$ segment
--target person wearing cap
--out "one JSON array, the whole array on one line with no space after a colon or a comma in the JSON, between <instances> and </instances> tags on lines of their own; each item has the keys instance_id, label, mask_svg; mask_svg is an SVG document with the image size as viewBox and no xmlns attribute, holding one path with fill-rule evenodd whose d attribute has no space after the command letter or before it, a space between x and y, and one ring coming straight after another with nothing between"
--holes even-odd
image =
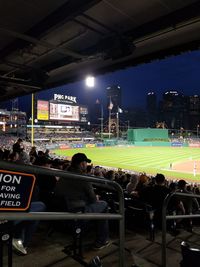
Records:
<instances>
[{"instance_id":1,"label":"person wearing cap","mask_svg":"<svg viewBox=\"0 0 200 267\"><path fill-rule=\"evenodd\" d=\"M92 183L84 180L76 180L63 178L61 177L56 186L56 191L55 189L56 196L65 201L66 207L68 211L81 210L87 213L100 213L107 212L107 203L104 201L99 201L96 196L93 188ZM108 220L97 220L97 225L96 240L94 246L95 249L101 249L109 245L109 237ZM84 153L76 153L72 158L70 168L69 166L68 171L79 174L85 175L87 172L87 164L92 162Z\"/></svg>"}]
</instances>

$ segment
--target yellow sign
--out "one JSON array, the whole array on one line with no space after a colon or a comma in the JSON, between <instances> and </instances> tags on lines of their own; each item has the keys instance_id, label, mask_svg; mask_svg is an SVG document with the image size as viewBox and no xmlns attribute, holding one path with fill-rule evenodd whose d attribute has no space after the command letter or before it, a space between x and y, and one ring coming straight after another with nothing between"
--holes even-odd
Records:
<instances>
[{"instance_id":1,"label":"yellow sign","mask_svg":"<svg viewBox=\"0 0 200 267\"><path fill-rule=\"evenodd\" d=\"M40 120L49 120L49 103L48 101L44 101L38 100L37 103L37 119Z\"/></svg>"}]
</instances>

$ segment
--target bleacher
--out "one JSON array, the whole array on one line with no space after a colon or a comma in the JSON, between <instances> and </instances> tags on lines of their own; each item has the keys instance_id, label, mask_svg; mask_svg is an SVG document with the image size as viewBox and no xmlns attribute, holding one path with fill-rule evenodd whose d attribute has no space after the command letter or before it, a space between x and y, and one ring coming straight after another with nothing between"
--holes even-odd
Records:
<instances>
[{"instance_id":1,"label":"bleacher","mask_svg":"<svg viewBox=\"0 0 200 267\"><path fill-rule=\"evenodd\" d=\"M120 185L124 192L124 199L125 203L124 207L126 220L125 229L127 233L126 242L127 251L135 254L135 238L138 238L141 247L136 248L136 254L133 259L138 259L138 261L145 262L146 266L152 261L155 266L160 263L160 254L153 260L144 253L148 253L157 246L161 246L160 240L161 234L160 224L155 219L156 210L151 205L151 203L146 203L142 197L143 191L144 188L153 187L155 186L155 177L148 177L145 173L137 174L133 172L135 174L117 169L113 170L102 167L98 167L92 166L92 168L88 169L88 175L99 178L106 184L109 182L114 182ZM190 241L191 230L192 232L192 237L194 239L199 230L199 222L192 218L192 224L190 229L183 224L178 224L176 220L174 219L167 229L167 250L171 248L171 243L183 240ZM47 232L47 226L43 221L37 232L34 234L33 243L36 242L32 249L32 243L30 249L31 253L30 258L33 256L32 251L39 255L40 251L40 243L42 243L43 249L48 253L49 246L51 246L53 242L51 238L44 241L40 240L41 236L45 236ZM119 197L111 190L97 187L96 192L100 197L108 202L110 207L110 211L116 213L119 211ZM115 223L111 221L110 224L111 232L114 242L111 249L114 249L119 235L115 229ZM190 184L186 186L190 193L195 193L200 196L199 184ZM49 167L57 168L61 169L69 165L69 162L61 161L59 159L59 165L53 165L54 160L50 159L50 163ZM127 192L127 187L133 175L136 177L137 180L131 192ZM167 187L175 192L176 182L178 181L166 181ZM181 259L180 250L178 246L175 254L176 262L174 266L178 266L177 259ZM56 231L53 235L55 234L56 238L56 242L63 242L59 235L60 231ZM20 168L25 168L32 165L20 165L22 162L18 160L16 162ZM86 250L86 254L90 255L94 255L90 250ZM10 139L7 144L12 145L14 140ZM26 145L26 153L29 152L30 147ZM52 169L54 176L59 177L57 172L55 176L55 170ZM14 261L19 262L18 258L14 255ZM53 260L53 258L49 256L48 261ZM11 164L12 162L8 154L8 159ZM194 243L191 242L191 245L198 245ZM106 267L107 258L104 263ZM57 262L55 266L60 266ZM69 237L67 234L66 236L67 240ZM101 259L105 259L103 255ZM4 153L4 148L1 149ZM58 244L57 248L61 246Z\"/></svg>"}]
</instances>

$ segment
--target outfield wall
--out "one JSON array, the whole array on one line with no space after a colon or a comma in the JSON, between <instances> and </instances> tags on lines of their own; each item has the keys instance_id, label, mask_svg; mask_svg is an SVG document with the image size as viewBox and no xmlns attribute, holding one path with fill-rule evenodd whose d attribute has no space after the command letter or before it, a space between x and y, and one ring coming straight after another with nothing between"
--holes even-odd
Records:
<instances>
[{"instance_id":1,"label":"outfield wall","mask_svg":"<svg viewBox=\"0 0 200 267\"><path fill-rule=\"evenodd\" d=\"M133 142L129 144L132 144L130 145L139 146L153 146L168 147L188 147L188 143L174 142Z\"/></svg>"},{"instance_id":2,"label":"outfield wall","mask_svg":"<svg viewBox=\"0 0 200 267\"><path fill-rule=\"evenodd\" d=\"M159 139L165 141L163 140L167 140L169 138L168 135L168 129L164 129L148 128L143 128L139 129L129 129L127 135L128 141L133 142L142 142L146 140L155 139L155 141Z\"/></svg>"},{"instance_id":3,"label":"outfield wall","mask_svg":"<svg viewBox=\"0 0 200 267\"><path fill-rule=\"evenodd\" d=\"M171 146L171 142L134 142L133 144L136 146L159 146L170 147Z\"/></svg>"},{"instance_id":4,"label":"outfield wall","mask_svg":"<svg viewBox=\"0 0 200 267\"><path fill-rule=\"evenodd\" d=\"M156 141L152 142L143 142L139 141L135 142L129 142L125 144L118 143L116 140L115 142L111 141L113 142L99 143L92 143L94 144L89 143L87 144L83 143L79 143L61 144L51 144L46 146L46 148L52 150L56 149L60 149L64 150L78 148L76 149L85 148L103 147L108 146L117 146L115 145L122 146L145 146L150 147L154 146L167 147L185 147L189 146L188 143L176 142L160 142Z\"/></svg>"}]
</instances>

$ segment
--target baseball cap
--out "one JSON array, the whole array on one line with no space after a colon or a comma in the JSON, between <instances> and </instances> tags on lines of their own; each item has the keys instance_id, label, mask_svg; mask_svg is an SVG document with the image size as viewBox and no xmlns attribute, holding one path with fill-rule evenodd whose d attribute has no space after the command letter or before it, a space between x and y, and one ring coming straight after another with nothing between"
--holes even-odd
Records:
<instances>
[{"instance_id":1,"label":"baseball cap","mask_svg":"<svg viewBox=\"0 0 200 267\"><path fill-rule=\"evenodd\" d=\"M87 156L83 153L77 153L73 155L72 160L72 164L76 163L80 163L84 161L88 162L86 163L91 163L91 160L87 158Z\"/></svg>"},{"instance_id":2,"label":"baseball cap","mask_svg":"<svg viewBox=\"0 0 200 267\"><path fill-rule=\"evenodd\" d=\"M178 181L178 187L183 187L188 183L184 180L182 179Z\"/></svg>"}]
</instances>

